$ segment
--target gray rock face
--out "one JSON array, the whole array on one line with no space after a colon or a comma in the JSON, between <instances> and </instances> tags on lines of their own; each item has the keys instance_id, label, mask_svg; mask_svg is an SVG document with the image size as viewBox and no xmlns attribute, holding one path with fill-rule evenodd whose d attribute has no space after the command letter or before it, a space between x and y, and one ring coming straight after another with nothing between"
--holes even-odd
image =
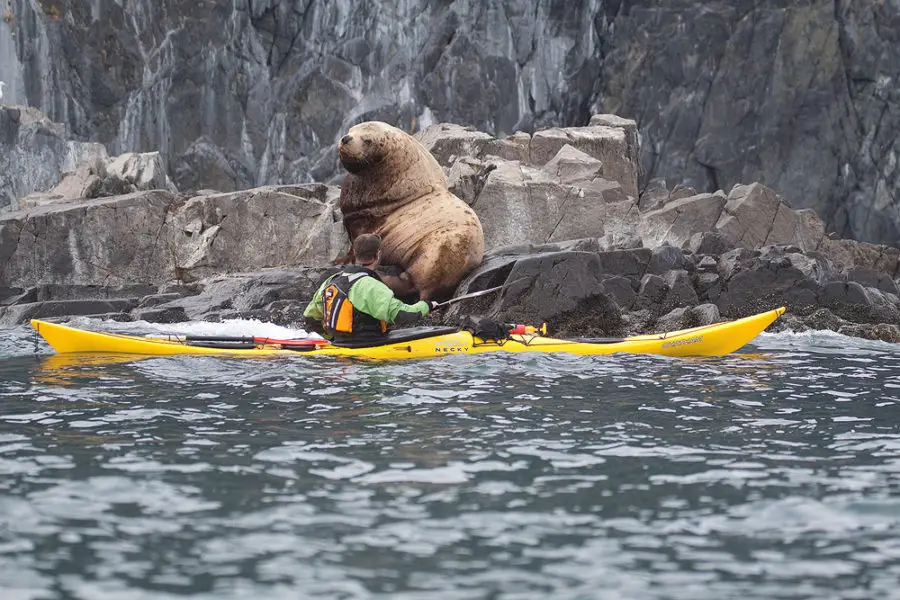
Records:
<instances>
[{"instance_id":1,"label":"gray rock face","mask_svg":"<svg viewBox=\"0 0 900 600\"><path fill-rule=\"evenodd\" d=\"M639 189L654 177L685 184L705 194L760 180L799 208L814 208L839 236L895 244L900 237L900 214L896 209L900 180L900 100L895 91L900 52L895 31L900 9L896 2L857 2L765 0L753 3L716 0L589 2L492 0L410 1L385 10L381 2L230 0L202 5L181 0L98 0L88 3L41 3L30 0L9 0L10 21L0 24L0 79L7 81L5 103L33 105L67 126L76 138L102 141L111 153L160 151L178 189L214 188L224 192L270 184L333 180L341 174L332 150L343 131L356 122L380 118L411 132L443 120L459 123L499 136L542 128L584 126L593 113L615 113L638 121L628 136L641 137ZM548 159L558 151L565 135L554 131L536 140Z\"/></svg>"},{"instance_id":2,"label":"gray rock face","mask_svg":"<svg viewBox=\"0 0 900 600\"><path fill-rule=\"evenodd\" d=\"M35 191L46 191L59 182L61 172L73 170L78 166L105 161L107 157L106 148L101 144L70 141L65 126L52 122L35 109L0 106L0 212L19 209L19 199Z\"/></svg>"},{"instance_id":3,"label":"gray rock face","mask_svg":"<svg viewBox=\"0 0 900 600\"><path fill-rule=\"evenodd\" d=\"M158 152L139 153L127 153L109 160L105 155L105 149L102 154L89 156L86 162L80 164L73 170L64 172L60 182L48 192L36 192L19 199L18 204L20 209L26 210L49 204L72 204L82 200L129 194L137 191L162 190L177 192L167 175Z\"/></svg>"},{"instance_id":4,"label":"gray rock face","mask_svg":"<svg viewBox=\"0 0 900 600\"><path fill-rule=\"evenodd\" d=\"M49 204L27 212L12 212L0 218L0 286L23 287L52 283L67 285L115 285L140 282L155 286L171 280L189 282L216 274L240 272L274 266L328 264L341 250L344 243L342 226L335 219L336 189L321 185L258 188L230 194L215 194L186 198L160 190L70 204Z\"/></svg>"}]
</instances>

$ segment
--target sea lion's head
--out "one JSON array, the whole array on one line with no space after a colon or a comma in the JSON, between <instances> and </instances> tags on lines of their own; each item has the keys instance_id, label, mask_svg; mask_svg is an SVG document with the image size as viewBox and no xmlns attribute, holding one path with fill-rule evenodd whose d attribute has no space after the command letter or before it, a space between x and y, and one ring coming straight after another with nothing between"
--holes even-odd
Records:
<instances>
[{"instance_id":1,"label":"sea lion's head","mask_svg":"<svg viewBox=\"0 0 900 600\"><path fill-rule=\"evenodd\" d=\"M340 140L338 147L341 163L351 173L358 174L383 161L390 153L401 131L384 122L371 121L359 124L353 127Z\"/></svg>"}]
</instances>

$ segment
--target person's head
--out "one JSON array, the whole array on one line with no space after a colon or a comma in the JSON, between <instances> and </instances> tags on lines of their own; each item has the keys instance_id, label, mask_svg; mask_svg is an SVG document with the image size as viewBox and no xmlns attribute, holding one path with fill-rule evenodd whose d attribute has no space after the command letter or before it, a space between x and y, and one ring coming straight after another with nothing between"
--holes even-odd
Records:
<instances>
[{"instance_id":1,"label":"person's head","mask_svg":"<svg viewBox=\"0 0 900 600\"><path fill-rule=\"evenodd\" d=\"M362 234L355 239L353 243L353 249L356 263L371 268L377 266L381 257L380 249L381 245L381 237L376 234Z\"/></svg>"}]
</instances>

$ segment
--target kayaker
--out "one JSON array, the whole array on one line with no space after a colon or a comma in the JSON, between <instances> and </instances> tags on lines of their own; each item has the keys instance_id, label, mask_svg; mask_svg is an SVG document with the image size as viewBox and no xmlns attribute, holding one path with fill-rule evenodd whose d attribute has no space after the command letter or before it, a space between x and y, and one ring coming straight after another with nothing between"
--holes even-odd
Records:
<instances>
[{"instance_id":1,"label":"kayaker","mask_svg":"<svg viewBox=\"0 0 900 600\"><path fill-rule=\"evenodd\" d=\"M393 292L381 279L375 270L381 262L381 238L374 234L362 234L355 239L353 245L354 264L324 281L303 313L305 317L320 322L324 334L336 341L362 341L370 339L376 340L384 336L391 325L404 326L410 325L426 316L438 303L421 301L411 305L403 302L395 297Z\"/></svg>"}]
</instances>

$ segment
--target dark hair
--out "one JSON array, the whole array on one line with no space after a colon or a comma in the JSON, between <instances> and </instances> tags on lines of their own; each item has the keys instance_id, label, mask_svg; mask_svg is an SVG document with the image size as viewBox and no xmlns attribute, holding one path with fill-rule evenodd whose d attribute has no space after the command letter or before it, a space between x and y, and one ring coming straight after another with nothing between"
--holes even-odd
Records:
<instances>
[{"instance_id":1,"label":"dark hair","mask_svg":"<svg viewBox=\"0 0 900 600\"><path fill-rule=\"evenodd\" d=\"M355 239L353 243L353 250L357 262L370 262L375 260L381 245L381 237L376 234L362 234Z\"/></svg>"}]
</instances>

